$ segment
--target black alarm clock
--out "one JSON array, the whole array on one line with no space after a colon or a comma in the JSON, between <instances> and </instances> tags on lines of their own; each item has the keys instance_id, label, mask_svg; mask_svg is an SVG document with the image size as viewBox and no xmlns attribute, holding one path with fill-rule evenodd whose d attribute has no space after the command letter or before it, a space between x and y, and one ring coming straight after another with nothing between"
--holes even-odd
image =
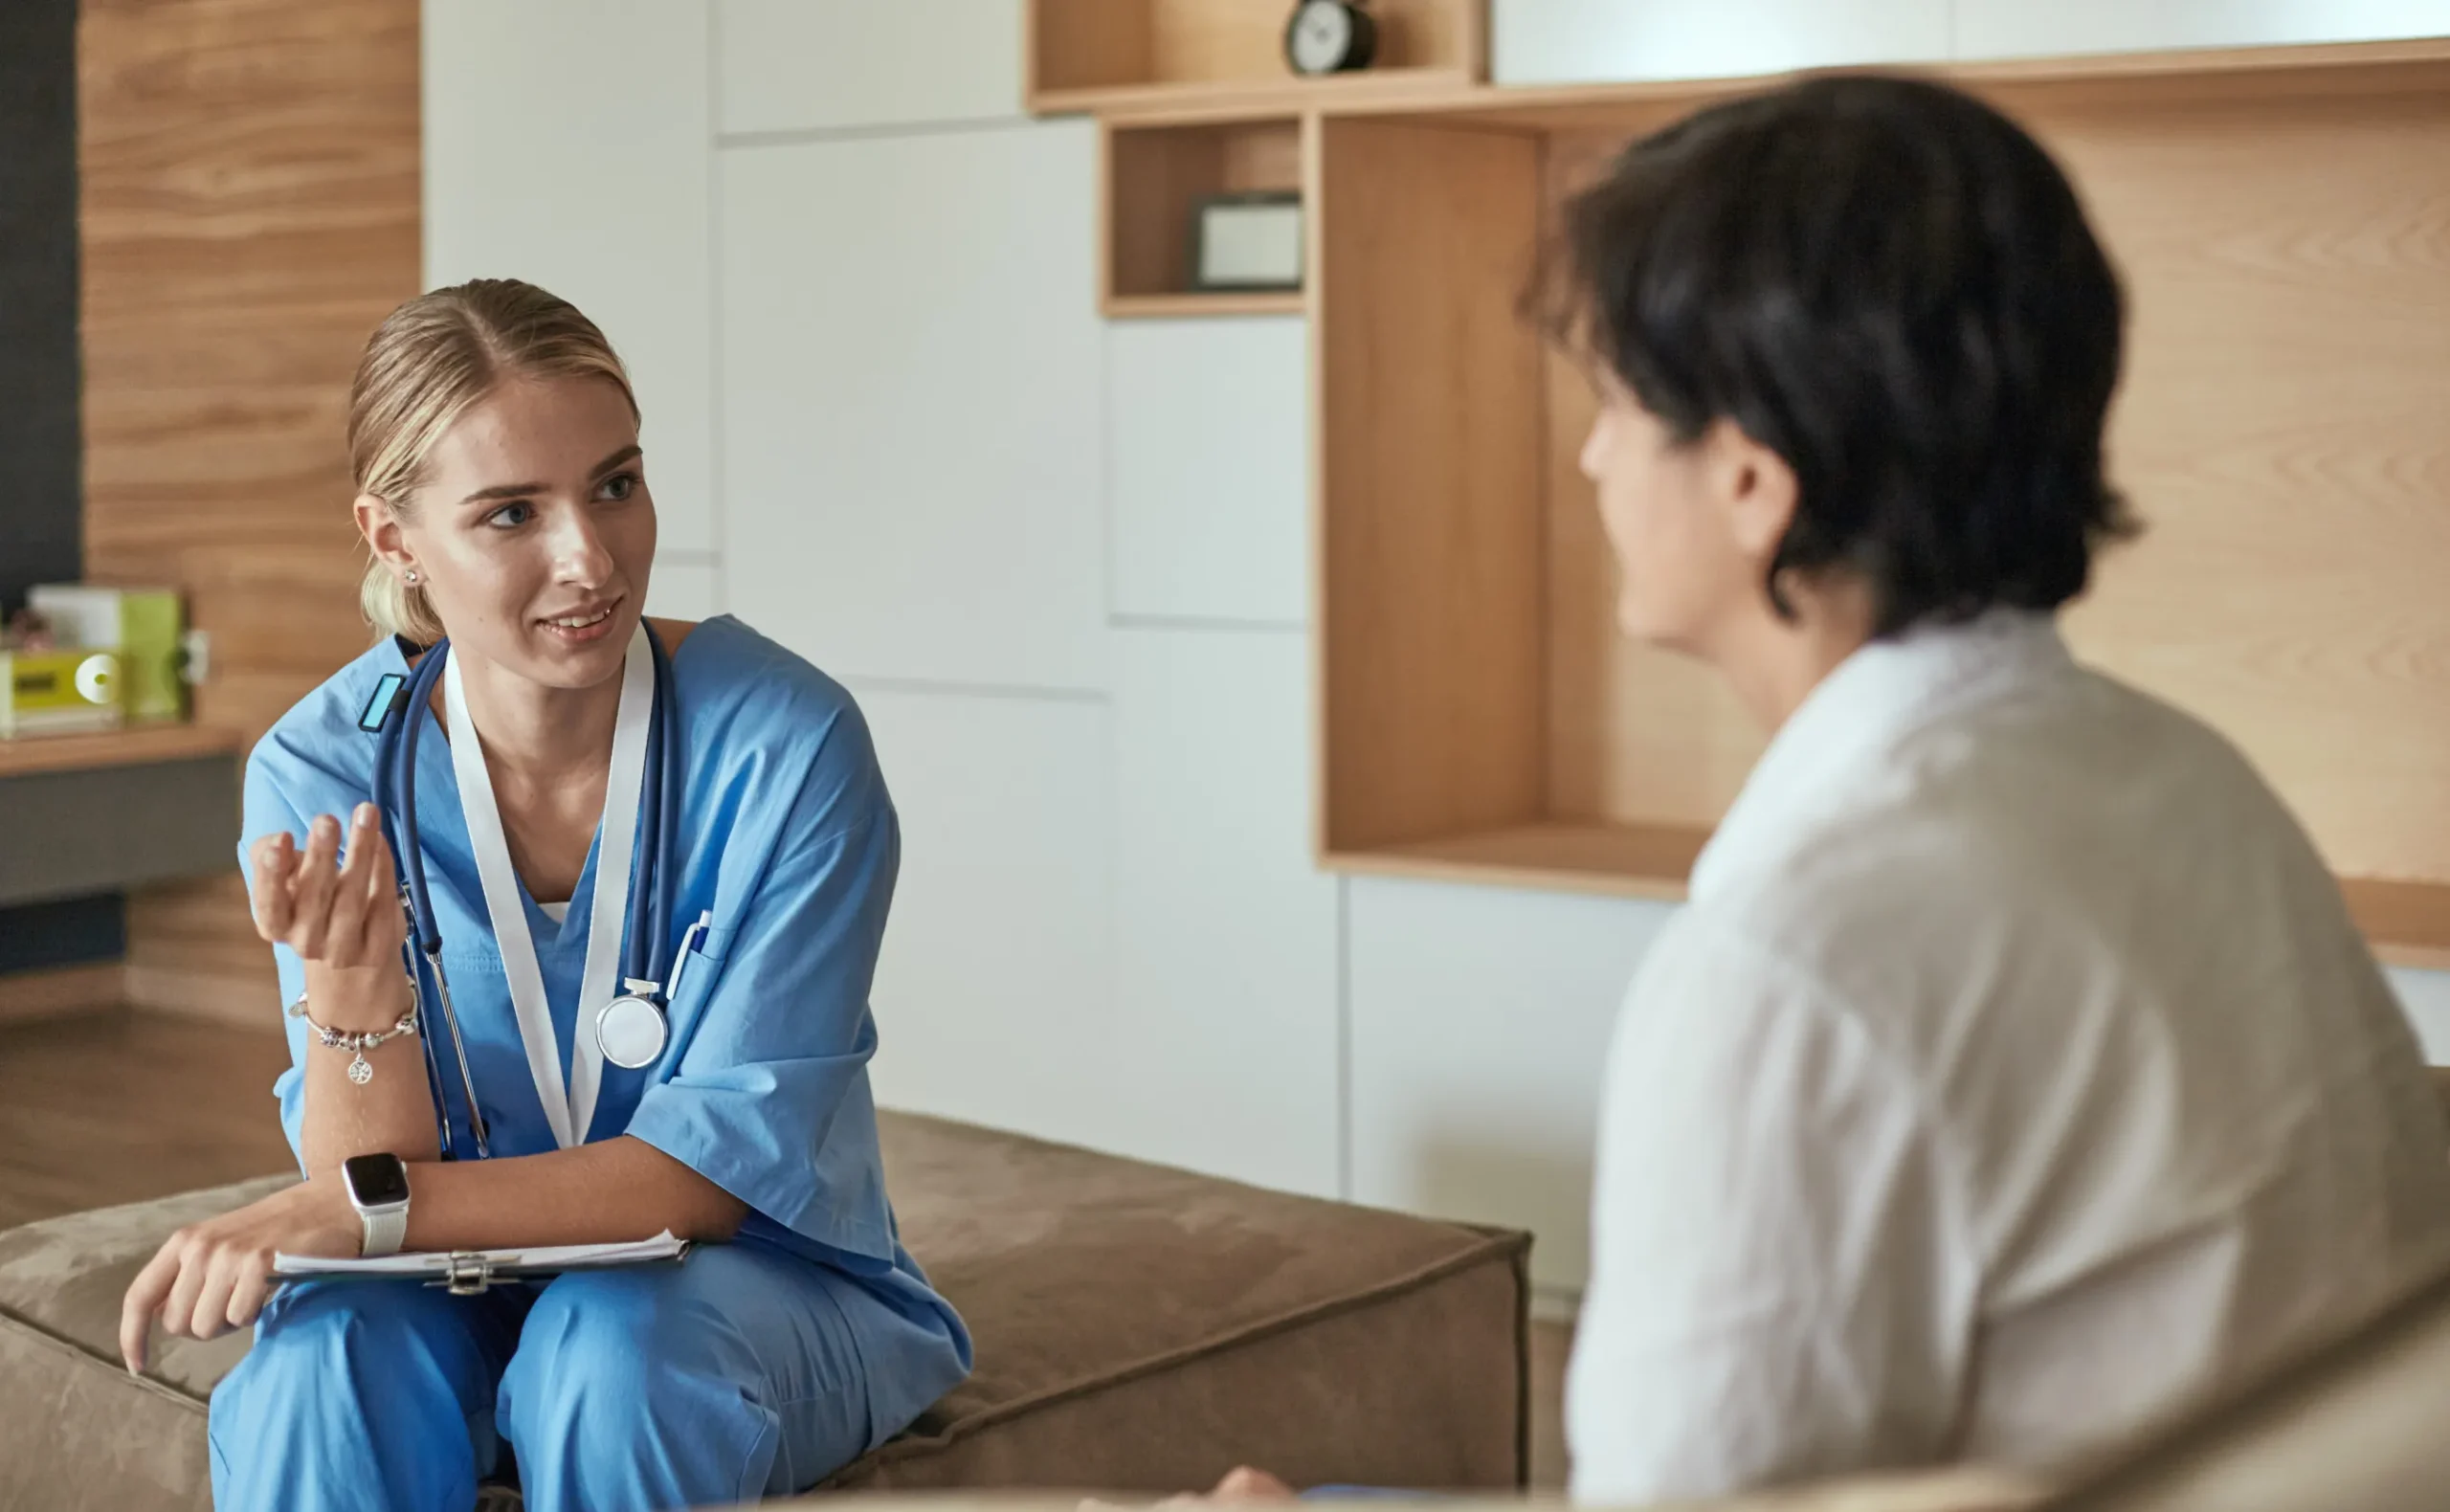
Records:
<instances>
[{"instance_id":1,"label":"black alarm clock","mask_svg":"<svg viewBox=\"0 0 2450 1512\"><path fill-rule=\"evenodd\" d=\"M1303 0L1296 7L1284 33L1284 51L1289 65L1298 75L1318 76L1367 68L1372 60L1377 40L1375 20L1353 0Z\"/></svg>"}]
</instances>

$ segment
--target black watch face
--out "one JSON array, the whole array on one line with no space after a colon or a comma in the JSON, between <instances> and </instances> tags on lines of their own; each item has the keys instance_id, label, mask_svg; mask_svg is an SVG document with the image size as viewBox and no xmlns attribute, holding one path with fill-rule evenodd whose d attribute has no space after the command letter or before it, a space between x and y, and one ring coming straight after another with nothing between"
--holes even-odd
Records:
<instances>
[{"instance_id":1,"label":"black watch face","mask_svg":"<svg viewBox=\"0 0 2450 1512\"><path fill-rule=\"evenodd\" d=\"M351 1158L344 1163L344 1175L354 1205L363 1208L379 1208L405 1201L409 1194L404 1164L393 1154L370 1154Z\"/></svg>"}]
</instances>

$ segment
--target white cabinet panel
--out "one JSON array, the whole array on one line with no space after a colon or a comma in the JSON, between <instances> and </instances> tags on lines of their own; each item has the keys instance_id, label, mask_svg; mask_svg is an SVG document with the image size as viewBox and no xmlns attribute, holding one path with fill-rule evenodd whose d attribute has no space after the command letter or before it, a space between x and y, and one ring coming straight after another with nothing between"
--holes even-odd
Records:
<instances>
[{"instance_id":1,"label":"white cabinet panel","mask_svg":"<svg viewBox=\"0 0 2450 1512\"><path fill-rule=\"evenodd\" d=\"M711 558L689 556L677 559L658 558L653 569L647 604L648 612L655 616L698 621L721 612L721 587L719 567Z\"/></svg>"},{"instance_id":2,"label":"white cabinet panel","mask_svg":"<svg viewBox=\"0 0 2450 1512\"><path fill-rule=\"evenodd\" d=\"M1703 5L1684 0L1492 0L1492 74L1505 84L1740 76L1811 67L1946 59L1949 47L1949 0L1722 0Z\"/></svg>"},{"instance_id":3,"label":"white cabinet panel","mask_svg":"<svg viewBox=\"0 0 2450 1512\"><path fill-rule=\"evenodd\" d=\"M871 1075L880 1103L1114 1150L1130 1129L1125 1068L1116 1058L1110 963L1112 724L1102 702L855 689L868 717L904 833L902 875L873 995L881 1046Z\"/></svg>"},{"instance_id":4,"label":"white cabinet panel","mask_svg":"<svg viewBox=\"0 0 2450 1512\"><path fill-rule=\"evenodd\" d=\"M2429 1061L2438 1065L2450 1064L2450 972L2392 967L2389 974L2402 1005L2416 1030Z\"/></svg>"},{"instance_id":5,"label":"white cabinet panel","mask_svg":"<svg viewBox=\"0 0 2450 1512\"><path fill-rule=\"evenodd\" d=\"M1307 637L1298 632L1136 629L1117 634L1116 1044L1141 1100L1133 1154L1262 1185L1333 1197L1339 1187L1338 900L1335 881L1314 868L1309 839L1310 745Z\"/></svg>"},{"instance_id":6,"label":"white cabinet panel","mask_svg":"<svg viewBox=\"0 0 2450 1512\"><path fill-rule=\"evenodd\" d=\"M711 163L707 0L424 0L422 34L424 276L429 288L484 276L523 278L572 301L604 330L630 369L642 412L642 434L664 548L701 552L714 546L710 205Z\"/></svg>"},{"instance_id":7,"label":"white cabinet panel","mask_svg":"<svg viewBox=\"0 0 2450 1512\"><path fill-rule=\"evenodd\" d=\"M1022 113L1024 0L719 0L721 126L727 133L812 129L1017 117Z\"/></svg>"},{"instance_id":8,"label":"white cabinet panel","mask_svg":"<svg viewBox=\"0 0 2450 1512\"><path fill-rule=\"evenodd\" d=\"M2450 34L2450 0L2158 0L2147 5L2128 0L2054 0L2047 5L2025 0L1956 0L1956 56L1967 59L2163 49L2323 43Z\"/></svg>"},{"instance_id":9,"label":"white cabinet panel","mask_svg":"<svg viewBox=\"0 0 2450 1512\"><path fill-rule=\"evenodd\" d=\"M1094 137L1088 122L1064 122L730 149L722 154L724 466L731 604L743 613L845 675L969 684L1104 690L1105 562L1102 480L1103 338L1093 305Z\"/></svg>"},{"instance_id":10,"label":"white cabinet panel","mask_svg":"<svg viewBox=\"0 0 2450 1512\"><path fill-rule=\"evenodd\" d=\"M1109 327L1109 477L1114 498L1115 609L1119 614L1303 623L1308 616L1308 456L1306 321L1295 318L1114 322Z\"/></svg>"},{"instance_id":11,"label":"white cabinet panel","mask_svg":"<svg viewBox=\"0 0 2450 1512\"><path fill-rule=\"evenodd\" d=\"M1579 1289L1587 1279L1590 1175L1605 1055L1621 1000L1641 954L1671 911L1661 903L1356 878L1348 882L1354 1197L1364 1202L1533 1231L1532 1276L1542 1286Z\"/></svg>"}]
</instances>

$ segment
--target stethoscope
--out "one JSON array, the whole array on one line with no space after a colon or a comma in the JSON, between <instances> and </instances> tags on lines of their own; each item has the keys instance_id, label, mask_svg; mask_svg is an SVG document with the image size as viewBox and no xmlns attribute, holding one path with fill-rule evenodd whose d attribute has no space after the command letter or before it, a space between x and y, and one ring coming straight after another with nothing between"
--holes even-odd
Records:
<instances>
[{"instance_id":1,"label":"stethoscope","mask_svg":"<svg viewBox=\"0 0 2450 1512\"><path fill-rule=\"evenodd\" d=\"M595 1015L594 1034L606 1062L631 1071L652 1066L661 1057L669 1038L666 991L674 953L666 933L676 909L677 852L682 753L669 658L651 628L644 630L654 667L654 714L647 733L646 770L652 778L641 786L639 833L646 851L632 869L621 970L624 989ZM418 735L448 659L448 637L434 644L406 678L391 673L370 701L362 727L372 722L377 732L373 798L398 867L400 899L410 925L408 948L424 962L453 1048L478 1158L489 1157L489 1137L442 961L439 919L432 904L418 834L415 774ZM436 1107L443 1158L456 1158L434 1035L420 1034Z\"/></svg>"}]
</instances>

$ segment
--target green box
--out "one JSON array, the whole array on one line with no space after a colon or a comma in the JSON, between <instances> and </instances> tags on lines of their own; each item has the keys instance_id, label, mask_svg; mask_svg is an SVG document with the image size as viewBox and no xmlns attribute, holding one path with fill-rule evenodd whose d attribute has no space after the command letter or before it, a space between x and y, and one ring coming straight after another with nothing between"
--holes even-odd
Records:
<instances>
[{"instance_id":1,"label":"green box","mask_svg":"<svg viewBox=\"0 0 2450 1512\"><path fill-rule=\"evenodd\" d=\"M128 723L176 722L188 716L188 687L184 673L184 611L178 591L167 589L134 589L82 585L49 585L33 588L28 606L48 621L61 646L113 652L120 657L120 705Z\"/></svg>"},{"instance_id":2,"label":"green box","mask_svg":"<svg viewBox=\"0 0 2450 1512\"><path fill-rule=\"evenodd\" d=\"M32 652L0 650L0 740L31 735L100 732L122 723L118 658L112 652L78 649Z\"/></svg>"}]
</instances>

